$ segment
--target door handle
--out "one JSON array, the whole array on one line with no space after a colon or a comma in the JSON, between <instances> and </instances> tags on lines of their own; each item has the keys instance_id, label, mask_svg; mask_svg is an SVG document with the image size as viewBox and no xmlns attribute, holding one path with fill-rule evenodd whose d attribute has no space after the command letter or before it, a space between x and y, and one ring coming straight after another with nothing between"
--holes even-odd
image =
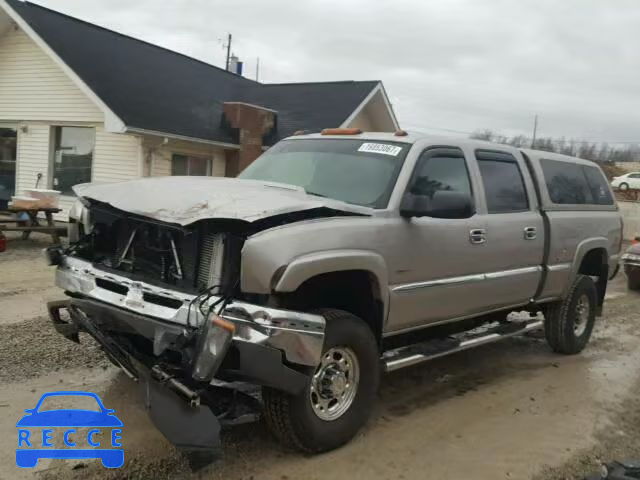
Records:
<instances>
[{"instance_id":1,"label":"door handle","mask_svg":"<svg viewBox=\"0 0 640 480\"><path fill-rule=\"evenodd\" d=\"M533 240L537 238L537 231L536 227L528 227L524 228L524 236L525 240Z\"/></svg>"},{"instance_id":2,"label":"door handle","mask_svg":"<svg viewBox=\"0 0 640 480\"><path fill-rule=\"evenodd\" d=\"M486 230L484 229L473 229L469 231L470 238L470 242L473 244L482 244L486 242Z\"/></svg>"}]
</instances>

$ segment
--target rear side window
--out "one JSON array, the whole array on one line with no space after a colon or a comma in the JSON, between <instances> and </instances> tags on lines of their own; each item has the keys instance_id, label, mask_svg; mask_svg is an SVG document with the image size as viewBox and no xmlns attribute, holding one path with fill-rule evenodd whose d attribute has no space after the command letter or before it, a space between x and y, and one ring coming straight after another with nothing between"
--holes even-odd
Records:
<instances>
[{"instance_id":1,"label":"rear side window","mask_svg":"<svg viewBox=\"0 0 640 480\"><path fill-rule=\"evenodd\" d=\"M476 156L480 170L485 191L488 213L493 214L518 212L529 210L529 204L524 182L520 168L515 157L508 153L478 150Z\"/></svg>"},{"instance_id":2,"label":"rear side window","mask_svg":"<svg viewBox=\"0 0 640 480\"><path fill-rule=\"evenodd\" d=\"M614 202L605 179L598 168L569 162L542 159L541 164L550 198L552 202L556 204L579 205L587 204L596 205L613 205Z\"/></svg>"},{"instance_id":3,"label":"rear side window","mask_svg":"<svg viewBox=\"0 0 640 480\"><path fill-rule=\"evenodd\" d=\"M584 172L590 189L592 198L597 205L614 205L614 200L611 194L606 178L600 169L594 166L582 166Z\"/></svg>"}]
</instances>

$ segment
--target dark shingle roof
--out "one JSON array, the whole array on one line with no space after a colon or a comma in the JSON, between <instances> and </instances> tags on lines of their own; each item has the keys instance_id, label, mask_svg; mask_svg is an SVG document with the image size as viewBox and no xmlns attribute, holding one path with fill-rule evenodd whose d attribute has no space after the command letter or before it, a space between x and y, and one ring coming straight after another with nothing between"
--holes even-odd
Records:
<instances>
[{"instance_id":1,"label":"dark shingle roof","mask_svg":"<svg viewBox=\"0 0 640 480\"><path fill-rule=\"evenodd\" d=\"M340 126L379 82L375 81L262 84L236 75L198 60L45 8L35 4L18 0L6 1L52 49L128 127L162 132L215 141L237 143L236 134L223 125L223 103L229 101L241 101L258 105L278 111L277 132L270 140L284 137L299 129L317 130L322 128Z\"/></svg>"}]
</instances>

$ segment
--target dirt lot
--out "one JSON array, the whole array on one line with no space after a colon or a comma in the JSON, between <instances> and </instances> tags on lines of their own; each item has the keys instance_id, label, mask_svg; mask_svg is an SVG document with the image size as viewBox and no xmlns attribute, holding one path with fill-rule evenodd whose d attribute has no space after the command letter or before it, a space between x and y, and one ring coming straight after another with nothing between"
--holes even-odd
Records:
<instances>
[{"instance_id":1,"label":"dirt lot","mask_svg":"<svg viewBox=\"0 0 640 480\"><path fill-rule=\"evenodd\" d=\"M418 366L385 376L372 420L352 443L337 451L312 458L282 449L270 436L261 422L224 433L225 459L193 475L177 452L154 430L141 407L137 386L110 365L89 338L78 346L56 335L45 316L44 301L62 297L52 285L53 270L44 265L39 250L47 244L44 236L27 242L10 241L9 250L0 256L0 478L85 479L91 478L263 479L377 478L382 479L574 479L598 468L601 461L640 457L640 356L639 295L627 294L621 274L609 290L605 317L599 321L592 343L581 356L563 357L551 354L541 337L519 338ZM123 422L124 468L105 471L97 461L41 461L35 470L19 470L13 462L17 441L15 422L48 390L86 390L96 392Z\"/></svg>"}]
</instances>

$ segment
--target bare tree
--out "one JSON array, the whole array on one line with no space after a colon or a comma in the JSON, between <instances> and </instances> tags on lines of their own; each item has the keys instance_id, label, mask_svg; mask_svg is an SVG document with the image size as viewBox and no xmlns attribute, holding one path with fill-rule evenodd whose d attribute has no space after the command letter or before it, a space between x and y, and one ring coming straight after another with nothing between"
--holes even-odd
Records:
<instances>
[{"instance_id":1,"label":"bare tree","mask_svg":"<svg viewBox=\"0 0 640 480\"><path fill-rule=\"evenodd\" d=\"M606 143L579 141L573 139L545 137L540 137L535 139L534 149L559 153L591 160L603 164L612 164L618 162L625 162L640 161L640 145L632 144L621 147L613 147ZM518 148L524 148L531 145L531 138L524 135L517 135L508 137L489 129L478 129L471 134L470 138L511 145Z\"/></svg>"}]
</instances>

